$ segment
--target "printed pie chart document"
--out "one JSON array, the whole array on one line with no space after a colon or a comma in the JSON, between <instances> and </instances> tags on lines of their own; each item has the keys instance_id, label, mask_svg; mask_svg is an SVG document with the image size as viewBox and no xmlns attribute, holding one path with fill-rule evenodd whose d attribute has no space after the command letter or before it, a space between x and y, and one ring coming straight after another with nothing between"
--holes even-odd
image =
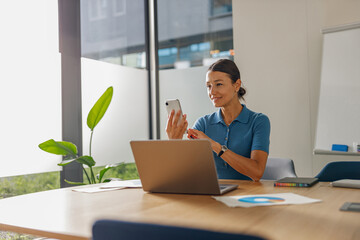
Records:
<instances>
[{"instance_id":1,"label":"printed pie chart document","mask_svg":"<svg viewBox=\"0 0 360 240\"><path fill-rule=\"evenodd\" d=\"M309 203L322 202L318 199L314 199L302 196L297 194L291 193L280 193L278 194L265 194L251 195L229 196L224 196L216 197L218 196L213 196L214 199L223 203L229 207L246 207L266 206L276 205L299 204L305 204Z\"/></svg>"}]
</instances>

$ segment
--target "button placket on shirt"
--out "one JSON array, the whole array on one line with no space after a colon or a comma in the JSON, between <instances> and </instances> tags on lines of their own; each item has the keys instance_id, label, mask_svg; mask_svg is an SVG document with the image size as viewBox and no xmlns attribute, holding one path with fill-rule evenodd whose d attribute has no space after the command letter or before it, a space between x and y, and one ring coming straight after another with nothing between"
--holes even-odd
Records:
<instances>
[{"instance_id":1,"label":"button placket on shirt","mask_svg":"<svg viewBox=\"0 0 360 240\"><path fill-rule=\"evenodd\" d=\"M227 129L225 138L224 145L228 147L228 143L230 128L230 126L226 126ZM224 164L227 169L228 165L224 159Z\"/></svg>"}]
</instances>

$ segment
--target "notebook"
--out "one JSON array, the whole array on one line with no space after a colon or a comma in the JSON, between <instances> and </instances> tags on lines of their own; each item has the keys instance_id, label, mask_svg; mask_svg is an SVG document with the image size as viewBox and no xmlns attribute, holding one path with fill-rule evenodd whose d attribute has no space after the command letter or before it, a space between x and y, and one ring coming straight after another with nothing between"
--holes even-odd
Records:
<instances>
[{"instance_id":1,"label":"notebook","mask_svg":"<svg viewBox=\"0 0 360 240\"><path fill-rule=\"evenodd\" d=\"M145 140L141 141L130 141L131 147L142 185L144 191L160 193L198 194L220 195L230 191L236 189L238 185L228 184L219 184L211 147L210 141L206 140Z\"/></svg>"},{"instance_id":2,"label":"notebook","mask_svg":"<svg viewBox=\"0 0 360 240\"><path fill-rule=\"evenodd\" d=\"M318 182L318 178L304 177L286 177L284 178L283 178L274 182L274 186L279 187L310 187L314 185L314 184Z\"/></svg>"}]
</instances>

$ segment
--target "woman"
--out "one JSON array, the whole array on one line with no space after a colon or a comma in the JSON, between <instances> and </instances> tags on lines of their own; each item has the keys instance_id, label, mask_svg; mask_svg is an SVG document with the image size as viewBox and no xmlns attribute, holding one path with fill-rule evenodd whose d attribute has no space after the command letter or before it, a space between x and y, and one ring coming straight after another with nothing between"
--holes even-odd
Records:
<instances>
[{"instance_id":1,"label":"woman","mask_svg":"<svg viewBox=\"0 0 360 240\"><path fill-rule=\"evenodd\" d=\"M236 65L232 60L222 59L216 62L209 67L206 77L206 83L209 96L214 106L220 108L218 111L200 118L196 122L193 128L187 130L188 138L202 139L206 139L210 140L215 160L218 176L221 179L251 179L258 182L264 173L269 150L270 122L266 115L249 110L245 105L240 103L246 91L241 85L240 73ZM166 131L169 139L182 139L188 125L185 114L178 125L180 112L176 113L173 111L169 116Z\"/></svg>"}]
</instances>

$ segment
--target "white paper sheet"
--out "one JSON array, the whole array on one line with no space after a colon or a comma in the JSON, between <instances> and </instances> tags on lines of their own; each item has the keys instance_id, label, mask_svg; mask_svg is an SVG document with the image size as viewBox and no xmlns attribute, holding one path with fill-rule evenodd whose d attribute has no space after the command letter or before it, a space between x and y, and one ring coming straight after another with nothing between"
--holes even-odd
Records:
<instances>
[{"instance_id":1,"label":"white paper sheet","mask_svg":"<svg viewBox=\"0 0 360 240\"><path fill-rule=\"evenodd\" d=\"M230 196L221 196L219 197L213 196L213 198L225 204L230 207L244 207L249 208L247 207L266 206L276 205L297 204L305 204L309 203L322 202L318 199L314 199L302 196L297 194L291 193L281 193L277 194L264 194L252 195Z\"/></svg>"},{"instance_id":2,"label":"white paper sheet","mask_svg":"<svg viewBox=\"0 0 360 240\"><path fill-rule=\"evenodd\" d=\"M141 188L142 186L140 179L134 179L134 180L116 181L112 181L101 186L100 188L104 189L107 188Z\"/></svg>"},{"instance_id":3,"label":"white paper sheet","mask_svg":"<svg viewBox=\"0 0 360 240\"><path fill-rule=\"evenodd\" d=\"M119 190L123 188L107 188L103 189L99 186L91 186L93 187L81 188L73 189L71 190L76 192L91 193L95 193L108 191Z\"/></svg>"},{"instance_id":4,"label":"white paper sheet","mask_svg":"<svg viewBox=\"0 0 360 240\"><path fill-rule=\"evenodd\" d=\"M111 182L100 185L94 186L89 185L89 187L83 188L85 187L73 189L72 190L77 192L92 193L103 192L107 191L118 190L126 188L140 188L142 187L141 183L139 179L133 179L135 180L116 181L118 180L111 181Z\"/></svg>"}]
</instances>

